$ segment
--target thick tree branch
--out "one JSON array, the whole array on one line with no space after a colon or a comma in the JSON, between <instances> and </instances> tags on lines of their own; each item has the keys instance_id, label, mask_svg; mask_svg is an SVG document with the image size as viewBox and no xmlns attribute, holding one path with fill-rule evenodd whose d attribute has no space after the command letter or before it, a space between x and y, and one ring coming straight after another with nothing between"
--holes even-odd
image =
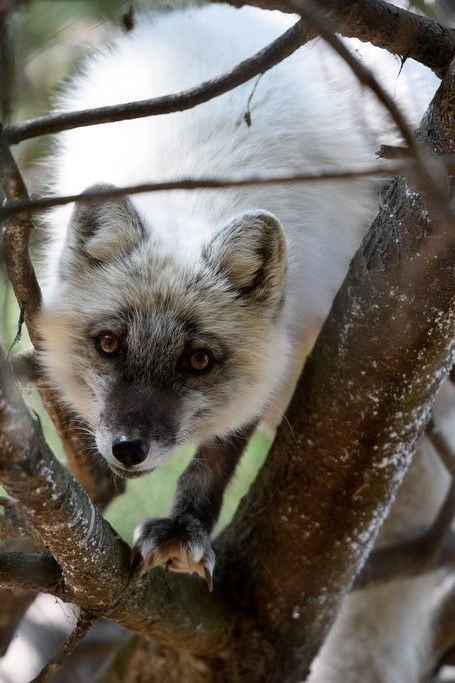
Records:
<instances>
[{"instance_id":1,"label":"thick tree branch","mask_svg":"<svg viewBox=\"0 0 455 683\"><path fill-rule=\"evenodd\" d=\"M250 494L244 499L234 521L217 544L223 558L222 591L236 591L239 609L254 611L263 637L273 649L262 648L268 680L302 680L338 610L341 601L363 563L409 463L419 437L428 421L435 394L453 364L455 329L455 283L453 276L455 245L452 227L431 222L425 203L407 179L392 181L371 231L357 253L303 373L286 416L293 429L280 428L275 445ZM451 69L440 87L418 132L441 156L455 153L455 74ZM237 641L243 663L253 645L247 630ZM256 633L254 643L262 642Z\"/></svg>"},{"instance_id":2,"label":"thick tree branch","mask_svg":"<svg viewBox=\"0 0 455 683\"><path fill-rule=\"evenodd\" d=\"M0 554L0 587L12 589L17 588L34 592L47 592L64 599L66 595L64 589L61 568L50 553L38 553L6 552Z\"/></svg>"},{"instance_id":3,"label":"thick tree branch","mask_svg":"<svg viewBox=\"0 0 455 683\"><path fill-rule=\"evenodd\" d=\"M318 0L318 8L329 18L336 22L338 32L345 37L353 37L387 50L404 58L412 58L427 66L442 78L455 55L455 31L434 20L390 4L382 0ZM295 7L287 0L226 0L232 5L239 7L246 5L252 5L265 9L276 9L286 12L295 12Z\"/></svg>"},{"instance_id":4,"label":"thick tree branch","mask_svg":"<svg viewBox=\"0 0 455 683\"><path fill-rule=\"evenodd\" d=\"M237 87L270 69L288 56L309 39L303 23L299 21L272 43L238 65L230 72L185 91L152 99L73 112L45 116L27 121L11 126L3 131L8 144L15 144L26 139L40 135L50 134L78 127L164 114L190 109Z\"/></svg>"}]
</instances>

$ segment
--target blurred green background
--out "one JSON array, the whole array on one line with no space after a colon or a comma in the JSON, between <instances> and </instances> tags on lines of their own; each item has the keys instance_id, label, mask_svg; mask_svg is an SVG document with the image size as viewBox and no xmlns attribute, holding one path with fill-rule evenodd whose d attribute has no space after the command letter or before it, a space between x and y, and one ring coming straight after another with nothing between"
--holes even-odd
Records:
<instances>
[{"instance_id":1,"label":"blurred green background","mask_svg":"<svg viewBox=\"0 0 455 683\"><path fill-rule=\"evenodd\" d=\"M109 22L122 27L122 17L129 9L131 3L115 0L32 0L25 3L9 17L8 33L12 46L10 63L11 73L11 90L8 96L12 122L45 113L52 105L52 99L63 79L77 68L85 55L106 39ZM126 493L115 500L104 514L127 541L131 541L135 526L145 518L165 515L169 510L177 478L191 458L193 449L180 449L159 471L140 479L128 482ZM271 440L263 433L257 433L253 438L228 489L217 529L222 528L232 516L241 498L248 489L266 455ZM6 349L16 352L28 347L29 343L24 327L21 339L15 341L19 311L3 272L0 281L0 339ZM21 144L13 150L31 192L36 192L45 183L44 170L37 161L49 153L49 139L42 138ZM59 441L35 391L30 388L25 390L25 396L30 406L39 413L47 440L59 457L63 457ZM32 241L36 251L41 243L39 221ZM152 5L146 2L134 2L135 9L139 10ZM167 2L161 2L152 6L166 8Z\"/></svg>"}]
</instances>

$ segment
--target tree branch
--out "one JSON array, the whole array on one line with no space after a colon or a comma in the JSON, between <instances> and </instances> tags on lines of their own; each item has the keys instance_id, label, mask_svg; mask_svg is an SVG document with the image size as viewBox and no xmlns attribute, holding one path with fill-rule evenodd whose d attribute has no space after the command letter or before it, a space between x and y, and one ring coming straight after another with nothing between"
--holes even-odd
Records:
<instances>
[{"instance_id":1,"label":"tree branch","mask_svg":"<svg viewBox=\"0 0 455 683\"><path fill-rule=\"evenodd\" d=\"M47 592L63 599L67 598L64 588L61 568L50 553L43 552L39 553L6 552L0 554L0 587L4 588L25 590L35 592Z\"/></svg>"},{"instance_id":2,"label":"tree branch","mask_svg":"<svg viewBox=\"0 0 455 683\"><path fill-rule=\"evenodd\" d=\"M73 112L45 116L27 121L11 126L4 130L5 138L10 145L40 135L50 134L74 128L156 115L167 114L192 108L237 87L270 69L282 61L310 38L303 24L300 20L272 43L238 65L230 72L185 91L152 99Z\"/></svg>"},{"instance_id":3,"label":"tree branch","mask_svg":"<svg viewBox=\"0 0 455 683\"><path fill-rule=\"evenodd\" d=\"M444 76L455 54L455 31L434 20L390 4L382 0L318 0L318 8L329 18L336 22L338 32L345 37L352 37L384 49L405 59L412 58L430 68L440 77ZM276 9L286 12L294 12L296 8L287 0L226 0L232 5L239 7L246 5L252 5L265 9Z\"/></svg>"},{"instance_id":4,"label":"tree branch","mask_svg":"<svg viewBox=\"0 0 455 683\"><path fill-rule=\"evenodd\" d=\"M97 620L98 617L84 610L82 610L76 625L60 652L52 659L48 663L40 673L33 679L32 683L46 683L52 675L58 671L66 659L85 636Z\"/></svg>"},{"instance_id":5,"label":"tree branch","mask_svg":"<svg viewBox=\"0 0 455 683\"><path fill-rule=\"evenodd\" d=\"M453 365L455 330L454 227L430 221L425 203L407 179L396 179L390 184L377 217L355 257L305 368L270 455L252 490L242 502L234 521L218 542L218 556L222 556L222 590L236 595L238 609L254 612L262 637L274 651L260 650L270 680L303 679L338 610L341 601L364 562L411 459L416 443L428 420L436 392ZM418 132L443 156L455 152L455 75L452 69L442 83ZM261 638L256 632L253 645L248 631L239 633L237 650L243 663Z\"/></svg>"},{"instance_id":6,"label":"tree branch","mask_svg":"<svg viewBox=\"0 0 455 683\"><path fill-rule=\"evenodd\" d=\"M74 202L89 202L96 199L109 199L125 195L132 195L147 192L154 192L183 190L187 191L205 189L218 189L262 185L276 185L298 183L309 183L342 180L349 181L360 178L385 176L390 177L411 171L415 166L414 162L394 166L384 165L366 166L362 168L341 170L323 170L313 173L309 172L286 174L271 176L257 176L218 178L184 178L173 181L154 182L117 188L63 196L52 196L29 200L24 200L6 204L0 208L0 219L24 213L31 214ZM450 161L451 167L454 162Z\"/></svg>"},{"instance_id":7,"label":"tree branch","mask_svg":"<svg viewBox=\"0 0 455 683\"><path fill-rule=\"evenodd\" d=\"M103 465L97 454L93 439L85 425L77 416L61 403L57 394L42 377L37 379L36 386L61 439L67 458L70 469L99 505L104 506L125 488L124 482L114 477ZM30 257L29 242L33 227L30 217L21 214L6 222L3 237L3 251L9 279L11 283L21 311L21 319L19 325L19 334L22 319L26 323L30 338L35 348L40 349L40 340L36 322L37 316L41 303L41 292ZM9 148L2 134L2 129L0 124L0 178L8 201L29 201L27 189Z\"/></svg>"}]
</instances>

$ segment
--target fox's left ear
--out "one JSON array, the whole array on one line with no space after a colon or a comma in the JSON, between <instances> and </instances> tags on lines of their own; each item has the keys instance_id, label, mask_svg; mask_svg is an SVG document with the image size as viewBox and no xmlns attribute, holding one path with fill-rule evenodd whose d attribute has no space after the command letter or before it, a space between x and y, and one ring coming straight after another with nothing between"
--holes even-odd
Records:
<instances>
[{"instance_id":1,"label":"fox's left ear","mask_svg":"<svg viewBox=\"0 0 455 683\"><path fill-rule=\"evenodd\" d=\"M263 211L254 211L245 213L235 218L219 232L203 250L203 257L209 266L224 275L241 296L253 301L277 304L281 301L286 267L286 250L284 234L280 222L273 214Z\"/></svg>"},{"instance_id":2,"label":"fox's left ear","mask_svg":"<svg viewBox=\"0 0 455 683\"><path fill-rule=\"evenodd\" d=\"M140 217L130 200L126 197L103 199L76 203L71 219L67 234L66 255L69 260L92 259L99 262L106 262L129 252L143 239L145 232ZM115 189L113 185L104 184L90 187L84 193L93 193L99 191Z\"/></svg>"}]
</instances>

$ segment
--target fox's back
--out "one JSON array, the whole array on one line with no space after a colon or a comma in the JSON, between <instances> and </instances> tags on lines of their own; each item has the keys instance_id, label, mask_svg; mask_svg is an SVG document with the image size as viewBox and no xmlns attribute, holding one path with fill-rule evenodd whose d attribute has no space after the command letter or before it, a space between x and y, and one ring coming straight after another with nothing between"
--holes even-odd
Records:
<instances>
[{"instance_id":1,"label":"fox's back","mask_svg":"<svg viewBox=\"0 0 455 683\"><path fill-rule=\"evenodd\" d=\"M120 186L168 179L304 172L330 168L347 168L373 162L380 143L394 141L393 128L375 100L362 91L341 60L320 42L312 42L260 78L251 97L254 80L191 110L167 115L79 129L62 134L54 166L54 190L60 193L76 193L95 183L106 182ZM285 230L289 250L288 295L289 319L303 326L324 315L377 204L377 192L372 181L358 181L349 185L345 182L246 188L233 190L178 192L139 195L132 198L147 227L184 260L198 260L202 244L215 234L221 224L241 211L260 208L277 214ZM239 10L223 6L213 6L139 18L134 33L114 37L112 46L89 58L83 73L72 80L59 106L71 110L144 99L184 90L232 69L237 63L271 42L297 19L250 8ZM362 46L362 59L375 65L375 71L394 84L397 98L405 102L410 118L418 119L435 86L435 78L422 67L409 63L399 76L400 62L383 52ZM67 207L55 211L51 219L55 241L61 245L71 209ZM244 118L249 107L252 125Z\"/></svg>"}]
</instances>

